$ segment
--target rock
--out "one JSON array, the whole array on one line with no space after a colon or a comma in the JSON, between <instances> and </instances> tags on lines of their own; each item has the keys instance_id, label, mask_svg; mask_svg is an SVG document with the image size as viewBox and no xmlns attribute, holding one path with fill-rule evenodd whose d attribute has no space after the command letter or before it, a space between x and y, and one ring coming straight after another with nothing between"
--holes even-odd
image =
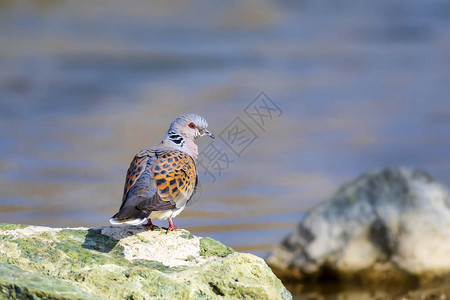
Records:
<instances>
[{"instance_id":1,"label":"rock","mask_svg":"<svg viewBox=\"0 0 450 300\"><path fill-rule=\"evenodd\" d=\"M419 170L397 168L366 173L341 187L333 197L310 210L295 230L265 259L279 277L289 279L322 279L329 277L345 281L356 279L363 282L390 282L410 280L421 282L442 277L450 272L450 198L448 192L430 176Z\"/></svg>"},{"instance_id":2,"label":"rock","mask_svg":"<svg viewBox=\"0 0 450 300\"><path fill-rule=\"evenodd\" d=\"M262 259L250 254L239 253L213 239L197 237L182 229L167 233L162 230L149 231L136 227L69 228L68 229L6 224L0 224L0 298L35 299L182 299L217 299L221 298L291 299L291 295Z\"/></svg>"},{"instance_id":3,"label":"rock","mask_svg":"<svg viewBox=\"0 0 450 300\"><path fill-rule=\"evenodd\" d=\"M437 285L435 284L425 288L414 290L409 291L401 295L396 295L390 298L394 300L446 300L450 299L450 286L448 278L447 278L446 282L442 282Z\"/></svg>"}]
</instances>

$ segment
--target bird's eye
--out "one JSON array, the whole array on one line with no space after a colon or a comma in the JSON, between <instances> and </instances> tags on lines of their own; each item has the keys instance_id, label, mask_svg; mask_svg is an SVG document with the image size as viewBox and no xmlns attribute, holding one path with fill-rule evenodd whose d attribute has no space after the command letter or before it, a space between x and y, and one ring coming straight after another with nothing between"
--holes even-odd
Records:
<instances>
[{"instance_id":1,"label":"bird's eye","mask_svg":"<svg viewBox=\"0 0 450 300\"><path fill-rule=\"evenodd\" d=\"M188 126L192 129L196 128L196 125L194 123L190 123Z\"/></svg>"}]
</instances>

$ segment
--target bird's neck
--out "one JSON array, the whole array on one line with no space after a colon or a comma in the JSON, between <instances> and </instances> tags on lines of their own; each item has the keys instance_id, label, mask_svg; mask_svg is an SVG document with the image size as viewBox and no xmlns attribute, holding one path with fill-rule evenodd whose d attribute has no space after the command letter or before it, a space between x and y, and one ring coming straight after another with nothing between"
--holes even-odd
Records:
<instances>
[{"instance_id":1,"label":"bird's neck","mask_svg":"<svg viewBox=\"0 0 450 300\"><path fill-rule=\"evenodd\" d=\"M198 148L196 144L194 143L193 139L185 138L182 135L172 131L169 131L166 135L163 141L163 143L167 144L167 145L178 149L189 154L189 155L195 159L197 158L198 154Z\"/></svg>"}]
</instances>

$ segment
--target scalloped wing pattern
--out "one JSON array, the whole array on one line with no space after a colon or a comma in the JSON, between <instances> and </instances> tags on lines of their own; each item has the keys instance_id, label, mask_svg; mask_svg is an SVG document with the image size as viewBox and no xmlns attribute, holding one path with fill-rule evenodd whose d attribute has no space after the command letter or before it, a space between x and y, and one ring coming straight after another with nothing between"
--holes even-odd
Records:
<instances>
[{"instance_id":1,"label":"scalloped wing pattern","mask_svg":"<svg viewBox=\"0 0 450 300\"><path fill-rule=\"evenodd\" d=\"M195 188L197 177L195 164L193 159L187 154L181 151L171 151L158 157L158 158L152 169L152 176L154 180L154 184L162 200L175 204L178 207L184 206L186 202L191 196Z\"/></svg>"}]
</instances>

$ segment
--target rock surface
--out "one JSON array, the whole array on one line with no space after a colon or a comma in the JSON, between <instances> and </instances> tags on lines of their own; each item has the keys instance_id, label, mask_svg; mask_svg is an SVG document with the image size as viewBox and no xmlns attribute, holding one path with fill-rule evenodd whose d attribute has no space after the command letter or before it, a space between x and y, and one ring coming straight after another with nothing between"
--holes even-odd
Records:
<instances>
[{"instance_id":1,"label":"rock surface","mask_svg":"<svg viewBox=\"0 0 450 300\"><path fill-rule=\"evenodd\" d=\"M66 229L6 224L0 224L0 298L29 299L35 298L50 299L215 299L222 298L290 299L291 295L262 259L250 254L239 253L210 238L199 238L184 230L178 230L167 233L162 230L149 231L135 227L71 228Z\"/></svg>"},{"instance_id":2,"label":"rock surface","mask_svg":"<svg viewBox=\"0 0 450 300\"><path fill-rule=\"evenodd\" d=\"M448 192L431 177L422 171L399 168L366 173L343 186L335 196L310 210L295 230L265 259L279 277L294 279L318 279L329 277L345 280L356 279L363 282L398 281L412 280L421 282L441 277L450 272L450 198Z\"/></svg>"}]
</instances>

